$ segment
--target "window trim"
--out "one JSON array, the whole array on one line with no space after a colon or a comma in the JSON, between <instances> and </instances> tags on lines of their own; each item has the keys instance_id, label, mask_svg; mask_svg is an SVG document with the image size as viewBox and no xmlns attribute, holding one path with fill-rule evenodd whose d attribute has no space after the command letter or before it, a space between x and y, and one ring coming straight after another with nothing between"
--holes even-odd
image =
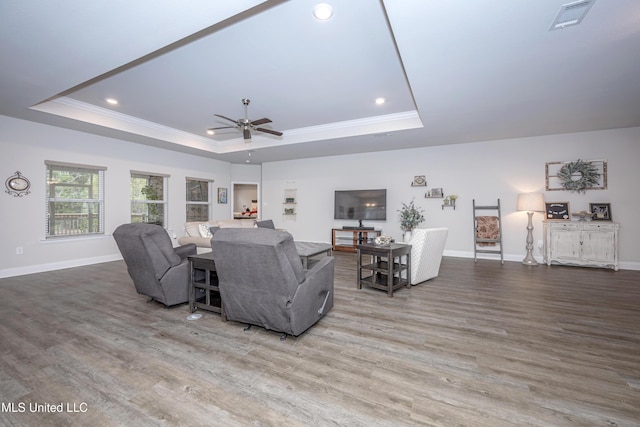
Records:
<instances>
[{"instance_id":1,"label":"window trim","mask_svg":"<svg viewBox=\"0 0 640 427\"><path fill-rule=\"evenodd\" d=\"M206 205L208 209L207 210L207 217L206 222L212 219L211 217L213 209L213 186L212 184L216 181L213 179L207 179L192 177L185 177L185 219L188 223L190 220L188 216L188 209L189 205ZM190 181L197 181L204 182L208 183L207 190L207 202L199 201L191 201L187 200L186 185Z\"/></svg>"},{"instance_id":2,"label":"window trim","mask_svg":"<svg viewBox=\"0 0 640 427\"><path fill-rule=\"evenodd\" d=\"M61 162L49 160L45 160L45 196L44 217L45 221L44 240L69 239L88 238L105 235L105 189L106 173L107 167L101 166ZM97 213L98 217L98 230L93 232L69 234L51 234L51 213L50 209L51 203L57 202L80 203L98 203ZM84 170L88 172L96 174L98 181L98 193L96 198L65 198L55 197L51 197L50 185L56 185L49 183L50 172L55 169L62 170Z\"/></svg>"},{"instance_id":3,"label":"window trim","mask_svg":"<svg viewBox=\"0 0 640 427\"><path fill-rule=\"evenodd\" d=\"M129 206L129 217L132 223L133 221L133 203L143 203L148 205L155 204L159 204L163 205L163 228L168 229L168 225L169 219L168 215L169 207L169 179L170 175L166 174L134 170L130 170L129 181L129 188L130 192L129 197L130 201ZM131 179L137 176L141 178L157 177L163 179L163 187L162 200L134 199L131 193Z\"/></svg>"}]
</instances>

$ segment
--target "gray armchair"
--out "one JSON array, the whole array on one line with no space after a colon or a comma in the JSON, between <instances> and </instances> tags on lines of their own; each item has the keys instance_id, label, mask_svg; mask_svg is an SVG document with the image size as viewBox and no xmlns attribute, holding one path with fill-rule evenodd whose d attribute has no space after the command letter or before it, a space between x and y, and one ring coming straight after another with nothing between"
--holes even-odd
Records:
<instances>
[{"instance_id":1,"label":"gray armchair","mask_svg":"<svg viewBox=\"0 0 640 427\"><path fill-rule=\"evenodd\" d=\"M312 269L304 270L291 235L284 231L261 228L247 229L221 229L215 232L211 240L214 259L218 276L220 293L226 315L229 320L255 325L297 337L313 325L333 307L334 275L334 257L323 258Z\"/></svg>"},{"instance_id":2,"label":"gray armchair","mask_svg":"<svg viewBox=\"0 0 640 427\"><path fill-rule=\"evenodd\" d=\"M136 290L140 294L146 295L168 306L187 302L189 298L190 266L187 256L195 254L197 249L196 244L189 244L173 248L171 240L166 232L161 226L141 223L122 224L112 233L126 264L130 276L133 280Z\"/></svg>"}]
</instances>

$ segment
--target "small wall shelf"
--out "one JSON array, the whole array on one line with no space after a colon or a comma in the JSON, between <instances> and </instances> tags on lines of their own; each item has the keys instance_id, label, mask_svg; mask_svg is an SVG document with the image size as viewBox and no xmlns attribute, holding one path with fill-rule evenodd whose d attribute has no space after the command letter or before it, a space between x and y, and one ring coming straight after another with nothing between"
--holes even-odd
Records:
<instances>
[{"instance_id":1,"label":"small wall shelf","mask_svg":"<svg viewBox=\"0 0 640 427\"><path fill-rule=\"evenodd\" d=\"M297 213L297 189L284 189L283 210L283 215L289 217L294 217Z\"/></svg>"}]
</instances>

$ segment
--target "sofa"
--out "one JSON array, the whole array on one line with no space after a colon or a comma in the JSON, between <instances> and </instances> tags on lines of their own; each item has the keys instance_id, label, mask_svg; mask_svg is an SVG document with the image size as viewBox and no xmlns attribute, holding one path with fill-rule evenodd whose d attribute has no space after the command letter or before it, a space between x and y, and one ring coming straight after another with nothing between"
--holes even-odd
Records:
<instances>
[{"instance_id":1,"label":"sofa","mask_svg":"<svg viewBox=\"0 0 640 427\"><path fill-rule=\"evenodd\" d=\"M252 219L232 219L234 220L229 220L190 222L185 222L185 235L178 238L179 245L183 245L192 243L196 245L198 253L209 252L211 249L211 236L209 233L211 227L217 227L221 229L230 228L256 228L256 220Z\"/></svg>"}]
</instances>

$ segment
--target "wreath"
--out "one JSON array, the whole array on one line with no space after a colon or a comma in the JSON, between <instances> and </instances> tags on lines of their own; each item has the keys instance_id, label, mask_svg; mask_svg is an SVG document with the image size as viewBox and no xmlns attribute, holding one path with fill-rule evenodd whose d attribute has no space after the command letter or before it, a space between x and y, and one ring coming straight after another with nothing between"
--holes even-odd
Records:
<instances>
[{"instance_id":1,"label":"wreath","mask_svg":"<svg viewBox=\"0 0 640 427\"><path fill-rule=\"evenodd\" d=\"M590 162L586 162L579 159L574 162L570 162L562 166L557 175L561 182L562 187L566 190L577 192L585 192L586 190L598 185L601 175L597 168Z\"/></svg>"}]
</instances>

